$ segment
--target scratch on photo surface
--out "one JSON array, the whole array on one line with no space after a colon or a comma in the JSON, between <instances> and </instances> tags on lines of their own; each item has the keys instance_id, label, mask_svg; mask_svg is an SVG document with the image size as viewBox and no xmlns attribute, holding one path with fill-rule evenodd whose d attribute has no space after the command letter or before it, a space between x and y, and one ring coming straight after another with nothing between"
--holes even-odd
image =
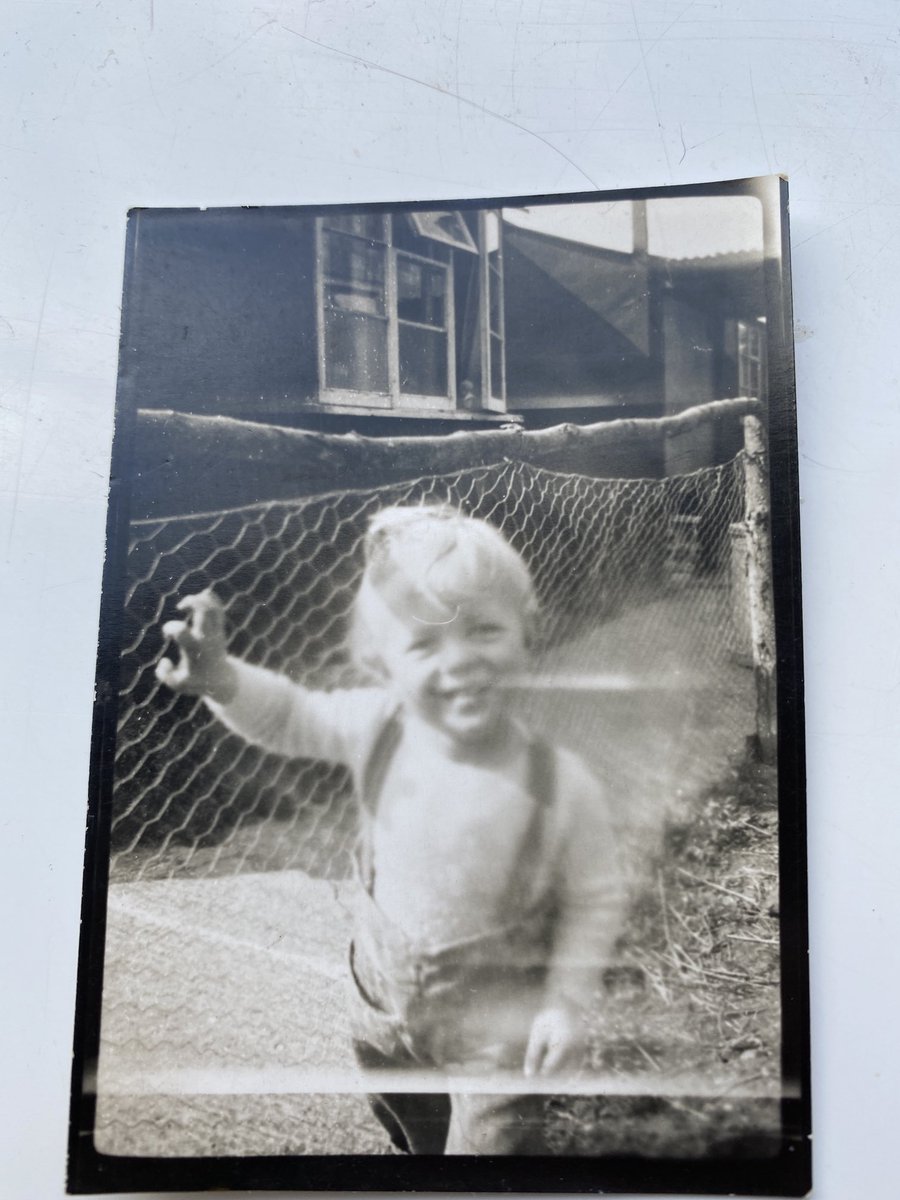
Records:
<instances>
[{"instance_id":1,"label":"scratch on photo surface","mask_svg":"<svg viewBox=\"0 0 900 1200\"><path fill-rule=\"evenodd\" d=\"M281 28L296 37L329 52L340 55L365 67L379 71L425 88L447 97L456 99L459 104L464 104L500 121L538 140L566 161L596 189L600 188L598 182L573 159L552 141L536 131L518 122L508 115L490 108L479 102L433 82L416 77L366 58L339 47L328 44L282 24Z\"/></svg>"},{"instance_id":2,"label":"scratch on photo surface","mask_svg":"<svg viewBox=\"0 0 900 1200\"><path fill-rule=\"evenodd\" d=\"M768 172L772 173L772 166L766 141L765 132L762 125L757 100L753 71L750 65L749 70L750 87L753 106L756 122L766 161Z\"/></svg>"},{"instance_id":3,"label":"scratch on photo surface","mask_svg":"<svg viewBox=\"0 0 900 1200\"><path fill-rule=\"evenodd\" d=\"M585 130L585 136L592 133L600 119L629 81L642 65L647 69L646 57L650 50L654 49L662 43L674 27L679 24L694 5L694 0L691 1L684 7L657 37L648 42L642 42L639 35L637 39L642 50L641 58L622 79L609 97L595 114Z\"/></svg>"},{"instance_id":4,"label":"scratch on photo surface","mask_svg":"<svg viewBox=\"0 0 900 1200\"><path fill-rule=\"evenodd\" d=\"M213 69L237 53L261 32L270 26L278 23L276 18L271 18L261 24L229 50L209 63L201 67L196 71L178 80L174 81L173 86L179 86L193 81L201 75Z\"/></svg>"},{"instance_id":5,"label":"scratch on photo surface","mask_svg":"<svg viewBox=\"0 0 900 1200\"><path fill-rule=\"evenodd\" d=\"M801 240L792 243L792 247L795 251L812 240L863 213L869 206L865 204L845 215L828 225L816 230Z\"/></svg>"},{"instance_id":6,"label":"scratch on photo surface","mask_svg":"<svg viewBox=\"0 0 900 1200\"><path fill-rule=\"evenodd\" d=\"M800 459L827 470L839 472L854 475L865 475L872 474L873 468L857 468L847 467L840 464L827 463L817 459L804 452L800 452Z\"/></svg>"},{"instance_id":7,"label":"scratch on photo surface","mask_svg":"<svg viewBox=\"0 0 900 1200\"><path fill-rule=\"evenodd\" d=\"M55 257L51 255L45 279L34 335L34 340L25 389L25 405L18 453L12 486L12 495L7 542L7 560L10 557L17 515L24 460L27 427L36 362L50 282Z\"/></svg>"},{"instance_id":8,"label":"scratch on photo surface","mask_svg":"<svg viewBox=\"0 0 900 1200\"><path fill-rule=\"evenodd\" d=\"M641 60L646 78L648 92L650 96L657 126L659 132L667 169L670 179L672 175L672 166L669 154L657 99L654 90L647 60L647 54L639 26L635 4L632 0L631 7L633 21L640 52Z\"/></svg>"}]
</instances>

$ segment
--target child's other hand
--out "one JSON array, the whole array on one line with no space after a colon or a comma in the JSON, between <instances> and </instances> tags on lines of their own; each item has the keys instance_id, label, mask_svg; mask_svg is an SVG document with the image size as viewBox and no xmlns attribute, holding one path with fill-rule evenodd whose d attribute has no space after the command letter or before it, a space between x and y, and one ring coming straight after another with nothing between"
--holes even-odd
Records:
<instances>
[{"instance_id":1,"label":"child's other hand","mask_svg":"<svg viewBox=\"0 0 900 1200\"><path fill-rule=\"evenodd\" d=\"M164 636L176 643L180 653L177 665L166 656L156 666L157 679L176 692L207 696L221 703L228 703L234 696L237 685L233 668L228 659L224 608L210 588L201 593L183 598L177 605L178 609L187 613L186 619L166 622L162 630Z\"/></svg>"},{"instance_id":2,"label":"child's other hand","mask_svg":"<svg viewBox=\"0 0 900 1200\"><path fill-rule=\"evenodd\" d=\"M541 1010L533 1020L524 1061L524 1072L525 1076L544 1075L569 1067L579 1067L586 1045L583 1021L574 1011L562 1005Z\"/></svg>"}]
</instances>

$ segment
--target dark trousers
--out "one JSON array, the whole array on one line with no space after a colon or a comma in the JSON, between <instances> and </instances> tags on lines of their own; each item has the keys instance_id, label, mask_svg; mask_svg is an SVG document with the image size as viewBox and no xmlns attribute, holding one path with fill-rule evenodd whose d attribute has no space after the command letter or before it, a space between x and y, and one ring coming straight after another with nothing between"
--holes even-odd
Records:
<instances>
[{"instance_id":1,"label":"dark trousers","mask_svg":"<svg viewBox=\"0 0 900 1200\"><path fill-rule=\"evenodd\" d=\"M529 1155L546 1153L543 1134L545 1097L532 1095L456 1094L423 1092L413 1093L390 1092L368 1094L370 1107L398 1150L412 1154L492 1154ZM383 1071L397 1069L398 1059L384 1055L367 1043L356 1041L354 1047L358 1061L365 1069Z\"/></svg>"},{"instance_id":2,"label":"dark trousers","mask_svg":"<svg viewBox=\"0 0 900 1200\"><path fill-rule=\"evenodd\" d=\"M541 1000L545 975L542 919L525 920L482 939L427 952L409 946L402 934L386 922L368 896L350 959L352 982L351 1005L355 1052L360 1065L368 1071L392 1073L402 1085L402 1072L416 1072L418 1080L435 1075L435 1092L382 1092L368 1096L371 1108L399 1150L416 1154L546 1154L543 1138L544 1097L525 1093L440 1092L446 1074L484 1080L489 1089L492 1075L525 1081L522 1071L530 1024Z\"/></svg>"}]
</instances>

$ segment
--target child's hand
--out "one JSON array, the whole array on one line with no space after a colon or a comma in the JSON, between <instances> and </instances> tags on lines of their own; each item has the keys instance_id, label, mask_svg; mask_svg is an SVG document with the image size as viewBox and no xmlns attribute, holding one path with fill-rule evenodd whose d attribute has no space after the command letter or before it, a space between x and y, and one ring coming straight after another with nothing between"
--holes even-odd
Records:
<instances>
[{"instance_id":1,"label":"child's hand","mask_svg":"<svg viewBox=\"0 0 900 1200\"><path fill-rule=\"evenodd\" d=\"M156 668L157 679L176 692L207 696L216 701L226 704L234 698L237 686L234 669L228 660L224 608L210 588L201 593L183 598L176 607L187 613L187 619L166 622L162 631L165 637L174 641L181 653L177 665L168 658L161 659Z\"/></svg>"},{"instance_id":2,"label":"child's hand","mask_svg":"<svg viewBox=\"0 0 900 1200\"><path fill-rule=\"evenodd\" d=\"M580 1066L586 1043L583 1020L571 1009L563 1005L542 1009L533 1019L524 1061L524 1072L525 1076L544 1075L568 1067Z\"/></svg>"}]
</instances>

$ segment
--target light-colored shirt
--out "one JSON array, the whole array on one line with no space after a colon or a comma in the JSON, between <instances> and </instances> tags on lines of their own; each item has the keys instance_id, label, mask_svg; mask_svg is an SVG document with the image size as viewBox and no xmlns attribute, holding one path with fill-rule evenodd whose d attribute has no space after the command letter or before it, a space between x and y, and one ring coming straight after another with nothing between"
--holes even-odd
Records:
<instances>
[{"instance_id":1,"label":"light-colored shirt","mask_svg":"<svg viewBox=\"0 0 900 1200\"><path fill-rule=\"evenodd\" d=\"M387 917L422 947L441 945L491 930L507 915L500 911L518 863L518 853L537 801L528 790L527 750L519 762L500 770L442 756L410 735L400 710L401 738L387 765L370 830L374 871L373 896ZM536 899L552 890L559 908L549 963L548 992L585 1004L610 956L621 925L624 900L617 841L601 786L576 755L560 747L554 751L555 796L548 812L542 851L525 892ZM359 786L377 736L397 709L388 693L378 687L316 692L273 672L234 660L239 688L228 706L206 701L218 718L245 739L283 756L323 759L349 766Z\"/></svg>"}]
</instances>

